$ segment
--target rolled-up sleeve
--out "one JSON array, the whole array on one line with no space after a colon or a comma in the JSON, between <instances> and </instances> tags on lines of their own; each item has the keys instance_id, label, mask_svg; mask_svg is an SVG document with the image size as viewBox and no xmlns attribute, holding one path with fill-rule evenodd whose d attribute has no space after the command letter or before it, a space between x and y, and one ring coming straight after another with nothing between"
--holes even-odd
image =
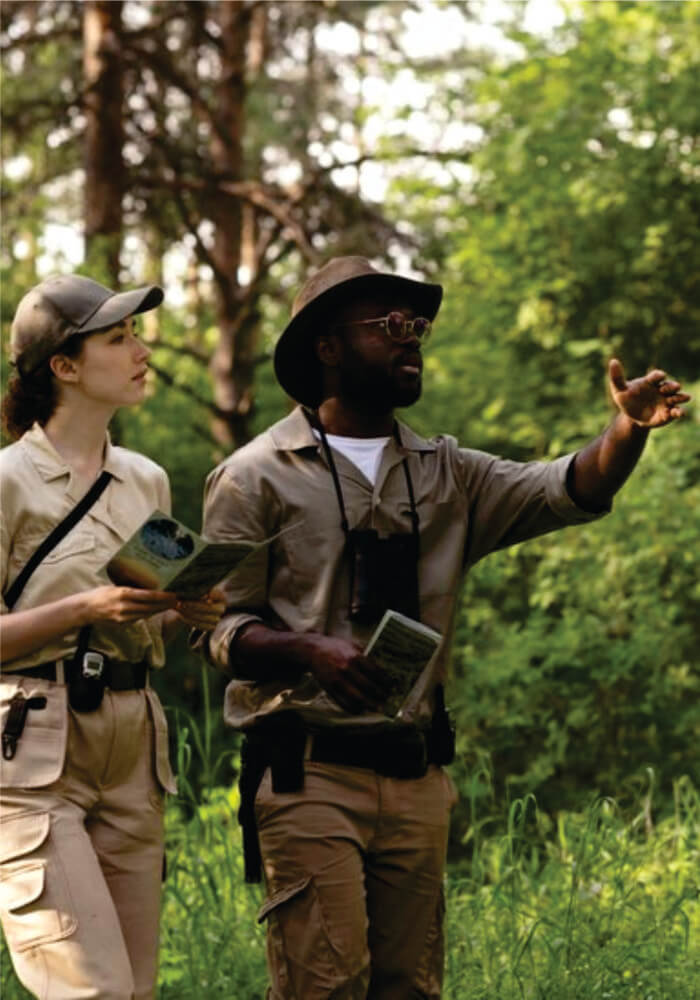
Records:
<instances>
[{"instance_id":1,"label":"rolled-up sleeve","mask_svg":"<svg viewBox=\"0 0 700 1000\"><path fill-rule=\"evenodd\" d=\"M518 463L473 450L459 449L458 468L468 500L469 523L465 557L465 565L472 565L488 553L567 526L594 521L608 513L610 508L594 513L585 511L574 502L567 489L567 472L576 454L570 454L549 462Z\"/></svg>"},{"instance_id":2,"label":"rolled-up sleeve","mask_svg":"<svg viewBox=\"0 0 700 1000\"><path fill-rule=\"evenodd\" d=\"M230 577L221 584L226 603L226 610L215 629L204 635L198 635L193 645L215 666L226 671L229 667L229 653L231 644L242 627L252 621L265 621L267 603L268 549L262 548L244 560ZM234 478L226 464L216 468L207 479L204 497L203 536L210 541L262 541L269 533L262 514L262 505L252 483L245 486Z\"/></svg>"}]
</instances>

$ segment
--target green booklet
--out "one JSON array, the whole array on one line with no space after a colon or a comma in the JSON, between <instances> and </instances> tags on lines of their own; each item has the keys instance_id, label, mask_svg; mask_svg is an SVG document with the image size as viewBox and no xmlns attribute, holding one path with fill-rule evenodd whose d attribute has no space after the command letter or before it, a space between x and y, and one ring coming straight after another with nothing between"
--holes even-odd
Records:
<instances>
[{"instance_id":1,"label":"green booklet","mask_svg":"<svg viewBox=\"0 0 700 1000\"><path fill-rule=\"evenodd\" d=\"M201 597L225 578L247 558L271 543L280 533L258 543L249 541L209 542L171 516L156 509L107 563L104 570L111 581L118 585L170 591L185 599Z\"/></svg>"},{"instance_id":2,"label":"green booklet","mask_svg":"<svg viewBox=\"0 0 700 1000\"><path fill-rule=\"evenodd\" d=\"M384 707L385 714L394 717L398 714L410 690L441 644L442 635L428 626L390 609L384 615L363 651L390 676L392 683L391 691Z\"/></svg>"}]
</instances>

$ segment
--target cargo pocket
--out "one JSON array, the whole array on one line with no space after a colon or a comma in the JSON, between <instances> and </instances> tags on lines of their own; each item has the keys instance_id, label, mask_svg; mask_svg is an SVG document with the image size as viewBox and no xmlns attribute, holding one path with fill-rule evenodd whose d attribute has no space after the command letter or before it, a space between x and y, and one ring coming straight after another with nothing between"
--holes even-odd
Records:
<instances>
[{"instance_id":1,"label":"cargo pocket","mask_svg":"<svg viewBox=\"0 0 700 1000\"><path fill-rule=\"evenodd\" d=\"M365 975L362 967L354 975L348 967L351 956L343 954L343 950L332 942L312 875L308 876L288 886L279 889L270 895L258 912L258 923L268 922L268 955L273 987L272 996L293 1000L303 1000L307 997L319 995L319 988L329 991Z\"/></svg>"},{"instance_id":2,"label":"cargo pocket","mask_svg":"<svg viewBox=\"0 0 700 1000\"><path fill-rule=\"evenodd\" d=\"M11 950L18 952L70 936L76 930L77 922L71 913L70 898L66 876L59 859L49 848L50 818L48 813L24 812L12 816L0 824L0 913L7 942ZM43 847L42 855L33 854Z\"/></svg>"},{"instance_id":3,"label":"cargo pocket","mask_svg":"<svg viewBox=\"0 0 700 1000\"><path fill-rule=\"evenodd\" d=\"M23 730L17 743L15 756L10 761L0 756L0 785L4 788L39 788L51 784L61 776L64 766L68 727L67 693L64 685L20 675L10 675L0 678L0 728L4 729L12 700L17 694L22 694L28 699L36 699L42 706L28 709Z\"/></svg>"},{"instance_id":4,"label":"cargo pocket","mask_svg":"<svg viewBox=\"0 0 700 1000\"><path fill-rule=\"evenodd\" d=\"M177 784L170 765L169 754L168 726L161 703L155 690L149 686L144 690L153 727L153 758L155 774L160 785L163 790L172 794L177 794Z\"/></svg>"}]
</instances>

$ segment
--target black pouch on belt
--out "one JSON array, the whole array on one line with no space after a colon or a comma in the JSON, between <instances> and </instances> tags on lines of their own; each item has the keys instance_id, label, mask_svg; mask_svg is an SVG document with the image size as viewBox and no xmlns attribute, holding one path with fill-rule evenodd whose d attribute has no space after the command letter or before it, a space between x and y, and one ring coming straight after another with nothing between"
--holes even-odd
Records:
<instances>
[{"instance_id":1,"label":"black pouch on belt","mask_svg":"<svg viewBox=\"0 0 700 1000\"><path fill-rule=\"evenodd\" d=\"M455 726L446 708L443 684L438 684L435 689L435 705L430 728L427 733L428 747L428 754L430 761L441 766L452 763L455 757L456 741Z\"/></svg>"},{"instance_id":2,"label":"black pouch on belt","mask_svg":"<svg viewBox=\"0 0 700 1000\"><path fill-rule=\"evenodd\" d=\"M97 710L102 703L105 686L105 660L103 655L87 648L91 626L85 626L79 634L78 645L73 660L66 664L69 705L77 712L91 712Z\"/></svg>"},{"instance_id":3,"label":"black pouch on belt","mask_svg":"<svg viewBox=\"0 0 700 1000\"><path fill-rule=\"evenodd\" d=\"M242 829L245 878L246 882L260 882L262 876L260 848L255 813L255 798L266 768L270 766L273 791L278 794L301 791L304 780L304 758L306 731L301 717L293 711L284 711L276 714L263 722L245 735L241 751L241 767L239 779L240 805L238 819Z\"/></svg>"}]
</instances>

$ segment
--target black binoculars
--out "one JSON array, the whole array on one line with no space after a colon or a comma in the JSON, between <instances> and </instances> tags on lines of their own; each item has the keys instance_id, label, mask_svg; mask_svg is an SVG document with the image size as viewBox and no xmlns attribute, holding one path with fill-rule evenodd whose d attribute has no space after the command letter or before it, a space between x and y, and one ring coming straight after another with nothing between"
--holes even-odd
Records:
<instances>
[{"instance_id":1,"label":"black binoculars","mask_svg":"<svg viewBox=\"0 0 700 1000\"><path fill-rule=\"evenodd\" d=\"M420 619L420 607L418 577L419 542L416 534L393 534L381 539L375 529L354 529L347 532L346 545L350 566L350 599L349 616L352 621L370 625L378 622L386 610L392 609L416 620Z\"/></svg>"}]
</instances>

